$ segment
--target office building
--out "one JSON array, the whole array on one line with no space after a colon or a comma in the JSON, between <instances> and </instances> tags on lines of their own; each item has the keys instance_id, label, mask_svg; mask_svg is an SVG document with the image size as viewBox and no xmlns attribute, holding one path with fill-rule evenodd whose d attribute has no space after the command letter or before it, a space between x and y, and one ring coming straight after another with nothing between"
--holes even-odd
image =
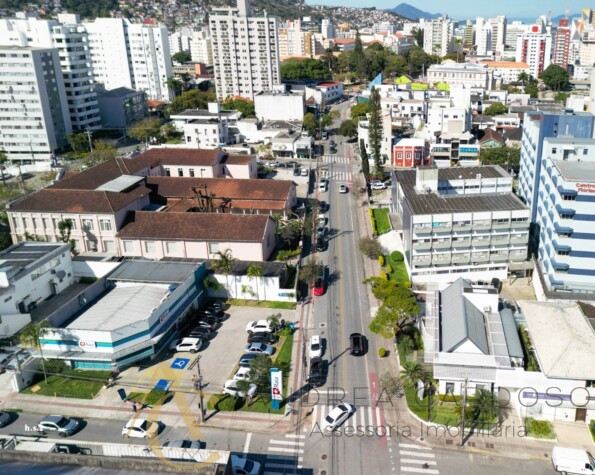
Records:
<instances>
[{"instance_id":1,"label":"office building","mask_svg":"<svg viewBox=\"0 0 595 475\"><path fill-rule=\"evenodd\" d=\"M434 64L429 67L427 71L427 79L429 84L445 83L450 86L461 85L467 88L479 88L487 91L492 89L492 72L487 66L482 63L446 63L442 64Z\"/></svg>"},{"instance_id":2,"label":"office building","mask_svg":"<svg viewBox=\"0 0 595 475\"><path fill-rule=\"evenodd\" d=\"M532 26L530 32L520 35L517 39L516 62L522 62L529 65L530 74L535 78L539 78L542 72L551 64L552 50L552 35L548 33L543 25L538 24Z\"/></svg>"},{"instance_id":3,"label":"office building","mask_svg":"<svg viewBox=\"0 0 595 475\"><path fill-rule=\"evenodd\" d=\"M112 90L105 90L99 83L96 87L98 101L101 113L102 125L106 128L119 128L124 129L128 127L133 123L144 118L148 115L148 109L145 92L122 87Z\"/></svg>"},{"instance_id":4,"label":"office building","mask_svg":"<svg viewBox=\"0 0 595 475\"><path fill-rule=\"evenodd\" d=\"M193 32L192 38L190 46L190 50L193 62L201 63L207 66L213 66L213 61L212 48L210 35L208 31L202 30L203 31Z\"/></svg>"},{"instance_id":5,"label":"office building","mask_svg":"<svg viewBox=\"0 0 595 475\"><path fill-rule=\"evenodd\" d=\"M397 170L392 177L396 184L393 188L391 210L400 216L402 225L402 240L412 283L425 283L429 282L450 283L461 277L476 280L489 281L493 278L504 279L508 276L508 262L526 261L529 236L529 209L512 191L512 177L498 166L480 166L451 168L421 167L414 170Z\"/></svg>"},{"instance_id":6,"label":"office building","mask_svg":"<svg viewBox=\"0 0 595 475\"><path fill-rule=\"evenodd\" d=\"M64 86L67 98L68 111L73 130L100 127L100 119L99 108L94 87L94 73L92 67L87 33L80 21L78 15L62 14L58 15L58 20L41 20L35 15L19 13L16 18L0 20L0 44L37 47L44 48L57 48L59 56Z\"/></svg>"},{"instance_id":7,"label":"office building","mask_svg":"<svg viewBox=\"0 0 595 475\"><path fill-rule=\"evenodd\" d=\"M475 43L474 40L475 36L474 35L474 29L473 24L471 20L467 20L464 29L463 43L463 47L464 51L469 51L473 48Z\"/></svg>"},{"instance_id":8,"label":"office building","mask_svg":"<svg viewBox=\"0 0 595 475\"><path fill-rule=\"evenodd\" d=\"M214 9L209 19L213 54L216 90L218 99L236 96L252 99L256 93L270 90L281 81L279 55L279 45L277 33L278 25L276 17L263 16L259 17L251 16L250 0L238 0L237 8L218 8Z\"/></svg>"},{"instance_id":9,"label":"office building","mask_svg":"<svg viewBox=\"0 0 595 475\"><path fill-rule=\"evenodd\" d=\"M490 49L493 55L498 58L503 56L505 48L506 37L507 23L507 18L504 16L500 16L488 20L491 28L491 40Z\"/></svg>"},{"instance_id":10,"label":"office building","mask_svg":"<svg viewBox=\"0 0 595 475\"><path fill-rule=\"evenodd\" d=\"M324 39L331 39L335 38L336 34L335 27L331 20L327 19L322 19L320 31Z\"/></svg>"},{"instance_id":11,"label":"office building","mask_svg":"<svg viewBox=\"0 0 595 475\"><path fill-rule=\"evenodd\" d=\"M571 30L569 26L569 19L561 19L559 22L558 27L556 31L553 52L553 57L552 61L553 63L566 69L569 63L569 54L571 38Z\"/></svg>"},{"instance_id":12,"label":"office building","mask_svg":"<svg viewBox=\"0 0 595 475\"><path fill-rule=\"evenodd\" d=\"M445 56L453 50L454 23L446 15L437 19L435 19L426 21L424 25L424 40L423 49L428 54L436 54L441 57Z\"/></svg>"},{"instance_id":13,"label":"office building","mask_svg":"<svg viewBox=\"0 0 595 475\"><path fill-rule=\"evenodd\" d=\"M66 145L66 135L72 131L66 93L57 49L14 46L0 46L0 61L1 65L0 88L0 150L6 151L8 160L24 164L34 164L40 161L49 161L56 150Z\"/></svg>"}]
</instances>

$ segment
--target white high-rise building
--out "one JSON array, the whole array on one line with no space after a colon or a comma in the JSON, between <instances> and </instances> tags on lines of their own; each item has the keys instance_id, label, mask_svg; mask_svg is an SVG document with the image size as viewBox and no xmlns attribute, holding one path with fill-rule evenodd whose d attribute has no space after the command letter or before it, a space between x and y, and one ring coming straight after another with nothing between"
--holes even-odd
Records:
<instances>
[{"instance_id":1,"label":"white high-rise building","mask_svg":"<svg viewBox=\"0 0 595 475\"><path fill-rule=\"evenodd\" d=\"M507 20L506 16L498 16L498 17L490 19L489 22L491 26L491 48L492 54L497 57L501 57L504 53L506 40Z\"/></svg>"},{"instance_id":2,"label":"white high-rise building","mask_svg":"<svg viewBox=\"0 0 595 475\"><path fill-rule=\"evenodd\" d=\"M213 61L212 48L210 35L207 30L193 32L193 35L190 47L192 61L202 63L208 66L213 66Z\"/></svg>"},{"instance_id":3,"label":"white high-rise building","mask_svg":"<svg viewBox=\"0 0 595 475\"><path fill-rule=\"evenodd\" d=\"M108 89L114 89L120 87L126 87L144 91L149 99L167 101L172 100L172 93L166 85L167 79L173 76L168 33L166 27L132 23L126 19L108 18L97 18L92 22L84 23L89 35L89 42L92 60L97 82L101 83Z\"/></svg>"},{"instance_id":4,"label":"white high-rise building","mask_svg":"<svg viewBox=\"0 0 595 475\"><path fill-rule=\"evenodd\" d=\"M238 0L236 8L214 8L209 20L213 53L215 79L217 96L220 100L230 96L239 96L252 99L257 92L268 91L281 82L279 55L279 45L277 33L278 26L276 17L264 16L255 17L251 16L249 0Z\"/></svg>"},{"instance_id":5,"label":"white high-rise building","mask_svg":"<svg viewBox=\"0 0 595 475\"><path fill-rule=\"evenodd\" d=\"M546 33L544 25L533 25L530 32L521 35L517 38L516 61L528 64L530 73L533 77L538 78L545 69L550 65L552 56L552 37L551 33Z\"/></svg>"},{"instance_id":6,"label":"white high-rise building","mask_svg":"<svg viewBox=\"0 0 595 475\"><path fill-rule=\"evenodd\" d=\"M446 15L437 19L429 20L424 23L424 44L423 49L428 54L436 54L440 56L445 56L453 50L454 23Z\"/></svg>"},{"instance_id":7,"label":"white high-rise building","mask_svg":"<svg viewBox=\"0 0 595 475\"><path fill-rule=\"evenodd\" d=\"M478 56L487 56L489 51L491 51L491 45L492 29L490 23L485 19L481 17L477 17L475 27L475 51Z\"/></svg>"},{"instance_id":8,"label":"white high-rise building","mask_svg":"<svg viewBox=\"0 0 595 475\"><path fill-rule=\"evenodd\" d=\"M172 56L175 54L182 51L186 51L190 52L191 50L192 32L187 29L182 29L184 30L172 32L169 36L170 53Z\"/></svg>"},{"instance_id":9,"label":"white high-rise building","mask_svg":"<svg viewBox=\"0 0 595 475\"><path fill-rule=\"evenodd\" d=\"M0 61L1 65L0 86L0 149L6 152L8 159L25 165L50 160L54 151L66 145L66 134L72 130L59 54L57 48L46 48L14 46L0 46Z\"/></svg>"},{"instance_id":10,"label":"white high-rise building","mask_svg":"<svg viewBox=\"0 0 595 475\"><path fill-rule=\"evenodd\" d=\"M0 44L9 45L27 46L58 49L69 114L72 128L76 130L99 127L101 123L98 101L93 86L95 81L92 67L87 34L77 15L64 14L58 15L58 20L41 20L35 15L19 13L16 18L0 19Z\"/></svg>"},{"instance_id":11,"label":"white high-rise building","mask_svg":"<svg viewBox=\"0 0 595 475\"><path fill-rule=\"evenodd\" d=\"M327 19L322 19L321 26L321 33L324 39L329 39L335 38L336 34L335 27L331 20Z\"/></svg>"},{"instance_id":12,"label":"white high-rise building","mask_svg":"<svg viewBox=\"0 0 595 475\"><path fill-rule=\"evenodd\" d=\"M278 30L279 54L280 58L295 56L311 56L312 52L312 33L306 31L302 31L302 25L300 20L293 21L289 20L280 24Z\"/></svg>"}]
</instances>

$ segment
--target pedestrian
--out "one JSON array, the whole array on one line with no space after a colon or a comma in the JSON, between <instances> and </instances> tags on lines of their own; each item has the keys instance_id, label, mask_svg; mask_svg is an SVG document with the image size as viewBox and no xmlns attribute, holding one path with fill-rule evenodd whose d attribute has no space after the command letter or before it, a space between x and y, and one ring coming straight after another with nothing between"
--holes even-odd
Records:
<instances>
[{"instance_id":1,"label":"pedestrian","mask_svg":"<svg viewBox=\"0 0 595 475\"><path fill-rule=\"evenodd\" d=\"M136 412L136 403L132 403L131 406L133 414L134 413Z\"/></svg>"}]
</instances>

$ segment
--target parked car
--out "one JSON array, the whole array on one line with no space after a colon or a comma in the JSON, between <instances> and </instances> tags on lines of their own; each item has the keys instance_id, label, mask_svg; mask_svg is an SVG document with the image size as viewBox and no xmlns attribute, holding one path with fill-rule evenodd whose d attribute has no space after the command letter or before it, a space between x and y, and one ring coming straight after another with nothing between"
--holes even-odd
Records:
<instances>
[{"instance_id":1,"label":"parked car","mask_svg":"<svg viewBox=\"0 0 595 475\"><path fill-rule=\"evenodd\" d=\"M250 333L247 339L247 343L253 343L259 342L269 344L273 344L277 342L279 338L273 333L263 332L258 332L254 333Z\"/></svg>"},{"instance_id":2,"label":"parked car","mask_svg":"<svg viewBox=\"0 0 595 475\"><path fill-rule=\"evenodd\" d=\"M319 192L323 193L328 191L328 180L321 178L319 184Z\"/></svg>"},{"instance_id":3,"label":"parked car","mask_svg":"<svg viewBox=\"0 0 595 475\"><path fill-rule=\"evenodd\" d=\"M259 475L262 473L262 469L260 463L246 458L240 457L236 455L231 455L231 463L233 472L233 475Z\"/></svg>"},{"instance_id":4,"label":"parked car","mask_svg":"<svg viewBox=\"0 0 595 475\"><path fill-rule=\"evenodd\" d=\"M0 353L0 373L4 372L6 369L6 367L9 362L13 356L13 354L5 353Z\"/></svg>"},{"instance_id":5,"label":"parked car","mask_svg":"<svg viewBox=\"0 0 595 475\"><path fill-rule=\"evenodd\" d=\"M199 338L187 338L182 339L176 346L176 352L189 352L193 354L199 351L202 345L203 340Z\"/></svg>"},{"instance_id":6,"label":"parked car","mask_svg":"<svg viewBox=\"0 0 595 475\"><path fill-rule=\"evenodd\" d=\"M372 190L383 190L387 189L387 187L383 182L377 181L376 182L372 182L371 185Z\"/></svg>"},{"instance_id":7,"label":"parked car","mask_svg":"<svg viewBox=\"0 0 595 475\"><path fill-rule=\"evenodd\" d=\"M210 331L214 331L216 328L218 324L218 322L214 322L200 318L198 321L194 322L195 327L206 328L210 330Z\"/></svg>"},{"instance_id":8,"label":"parked car","mask_svg":"<svg viewBox=\"0 0 595 475\"><path fill-rule=\"evenodd\" d=\"M337 152L337 151L336 147L332 147L332 145L329 150L330 154L336 154Z\"/></svg>"},{"instance_id":9,"label":"parked car","mask_svg":"<svg viewBox=\"0 0 595 475\"><path fill-rule=\"evenodd\" d=\"M324 293L324 277L320 277L316 279L313 289L313 292L315 296L322 296Z\"/></svg>"},{"instance_id":10,"label":"parked car","mask_svg":"<svg viewBox=\"0 0 595 475\"><path fill-rule=\"evenodd\" d=\"M329 207L326 201L321 200L320 202L319 200L319 212L322 213L327 212L329 209Z\"/></svg>"},{"instance_id":11,"label":"parked car","mask_svg":"<svg viewBox=\"0 0 595 475\"><path fill-rule=\"evenodd\" d=\"M192 329L184 336L187 338L198 338L203 340L207 340L209 339L211 335L211 331L207 328L206 328L197 327Z\"/></svg>"},{"instance_id":12,"label":"parked car","mask_svg":"<svg viewBox=\"0 0 595 475\"><path fill-rule=\"evenodd\" d=\"M245 352L248 353L265 354L270 356L274 353L275 349L270 345L260 342L255 342L245 345Z\"/></svg>"},{"instance_id":13,"label":"parked car","mask_svg":"<svg viewBox=\"0 0 595 475\"><path fill-rule=\"evenodd\" d=\"M223 312L212 310L199 310L198 315L198 319L206 321L211 321L217 324L221 323L227 316Z\"/></svg>"},{"instance_id":14,"label":"parked car","mask_svg":"<svg viewBox=\"0 0 595 475\"><path fill-rule=\"evenodd\" d=\"M212 308L221 311L223 311L225 307L225 305L223 302L219 301L212 301L208 303L207 303L204 308Z\"/></svg>"},{"instance_id":15,"label":"parked car","mask_svg":"<svg viewBox=\"0 0 595 475\"><path fill-rule=\"evenodd\" d=\"M346 403L341 403L333 408L330 412L325 418L323 422L323 429L329 431L333 431L349 418L351 414L355 413L356 409L353 405Z\"/></svg>"},{"instance_id":16,"label":"parked car","mask_svg":"<svg viewBox=\"0 0 595 475\"><path fill-rule=\"evenodd\" d=\"M274 160L271 160L266 163L267 166L273 168L277 168L279 166L279 162Z\"/></svg>"},{"instance_id":17,"label":"parked car","mask_svg":"<svg viewBox=\"0 0 595 475\"><path fill-rule=\"evenodd\" d=\"M240 380L248 380L250 376L250 368L248 367L240 367L236 372L233 377L232 379L237 381Z\"/></svg>"},{"instance_id":18,"label":"parked car","mask_svg":"<svg viewBox=\"0 0 595 475\"><path fill-rule=\"evenodd\" d=\"M175 448L192 449L199 450L207 445L199 440L173 440L171 441L166 441L163 445L163 447Z\"/></svg>"},{"instance_id":19,"label":"parked car","mask_svg":"<svg viewBox=\"0 0 595 475\"><path fill-rule=\"evenodd\" d=\"M260 355L253 353L247 353L249 354L244 354L240 359L238 364L242 367L249 367L252 360L253 360Z\"/></svg>"},{"instance_id":20,"label":"parked car","mask_svg":"<svg viewBox=\"0 0 595 475\"><path fill-rule=\"evenodd\" d=\"M308 168L302 168L300 172L300 176L305 177L309 176L309 172L310 173Z\"/></svg>"},{"instance_id":21,"label":"parked car","mask_svg":"<svg viewBox=\"0 0 595 475\"><path fill-rule=\"evenodd\" d=\"M142 438L149 439L154 437L158 434L159 428L158 423L154 422L150 422L145 419L135 418L131 418L122 429L122 437L129 438L129 437L136 438Z\"/></svg>"},{"instance_id":22,"label":"parked car","mask_svg":"<svg viewBox=\"0 0 595 475\"><path fill-rule=\"evenodd\" d=\"M321 341L320 336L316 335L313 335L310 340L309 351L309 355L310 359L316 358L320 358L322 355L322 345Z\"/></svg>"},{"instance_id":23,"label":"parked car","mask_svg":"<svg viewBox=\"0 0 595 475\"><path fill-rule=\"evenodd\" d=\"M336 143L334 140L329 140L331 141L329 143L331 147L336 147L337 144Z\"/></svg>"},{"instance_id":24,"label":"parked car","mask_svg":"<svg viewBox=\"0 0 595 475\"><path fill-rule=\"evenodd\" d=\"M276 330L269 321L265 320L260 320L256 321L253 321L247 324L246 329L247 333L265 332L272 333Z\"/></svg>"},{"instance_id":25,"label":"parked car","mask_svg":"<svg viewBox=\"0 0 595 475\"><path fill-rule=\"evenodd\" d=\"M319 252L323 252L325 251L327 247L327 243L326 239L322 238L318 238L316 242L316 251Z\"/></svg>"},{"instance_id":26,"label":"parked car","mask_svg":"<svg viewBox=\"0 0 595 475\"><path fill-rule=\"evenodd\" d=\"M327 219L326 215L321 213L319 213L318 218L318 224L319 226L323 225L322 226L326 225Z\"/></svg>"},{"instance_id":27,"label":"parked car","mask_svg":"<svg viewBox=\"0 0 595 475\"><path fill-rule=\"evenodd\" d=\"M324 361L319 357L315 357L310 360L310 366L308 375L307 380L308 384L313 387L318 387L323 385L325 381L324 372Z\"/></svg>"},{"instance_id":28,"label":"parked car","mask_svg":"<svg viewBox=\"0 0 595 475\"><path fill-rule=\"evenodd\" d=\"M237 384L239 380L228 380L224 385L223 390L223 394L227 394L231 396L244 398L245 396L254 397L257 391L257 386L254 384L250 384L247 393L239 389Z\"/></svg>"},{"instance_id":29,"label":"parked car","mask_svg":"<svg viewBox=\"0 0 595 475\"><path fill-rule=\"evenodd\" d=\"M4 427L10 423L12 419L12 417L10 413L9 412L1 411L0 412L0 428Z\"/></svg>"},{"instance_id":30,"label":"parked car","mask_svg":"<svg viewBox=\"0 0 595 475\"><path fill-rule=\"evenodd\" d=\"M339 188L339 193L348 193L348 188L345 184L341 184Z\"/></svg>"},{"instance_id":31,"label":"parked car","mask_svg":"<svg viewBox=\"0 0 595 475\"><path fill-rule=\"evenodd\" d=\"M560 446L555 446L552 451L551 460L556 472L560 472L564 474L568 473L583 474L587 474L591 475L595 474L595 459L590 453L583 449L559 447Z\"/></svg>"},{"instance_id":32,"label":"parked car","mask_svg":"<svg viewBox=\"0 0 595 475\"><path fill-rule=\"evenodd\" d=\"M350 354L356 356L361 356L365 354L365 338L362 334L358 333L352 333L349 338L350 340Z\"/></svg>"},{"instance_id":33,"label":"parked car","mask_svg":"<svg viewBox=\"0 0 595 475\"><path fill-rule=\"evenodd\" d=\"M38 426L41 432L44 433L53 432L58 434L59 436L64 437L72 435L79 427L79 422L61 415L50 415L45 417L39 422Z\"/></svg>"},{"instance_id":34,"label":"parked car","mask_svg":"<svg viewBox=\"0 0 595 475\"><path fill-rule=\"evenodd\" d=\"M31 355L30 351L25 350L21 350L14 355L7 364L5 368L7 373L14 373L17 371L20 364L22 365Z\"/></svg>"},{"instance_id":35,"label":"parked car","mask_svg":"<svg viewBox=\"0 0 595 475\"><path fill-rule=\"evenodd\" d=\"M316 231L317 239L321 239L325 237L328 231L327 227L325 225L321 225L319 224Z\"/></svg>"},{"instance_id":36,"label":"parked car","mask_svg":"<svg viewBox=\"0 0 595 475\"><path fill-rule=\"evenodd\" d=\"M301 169L297 166L294 166L293 171L293 176L300 176L302 172L302 170L306 170L306 174L303 176L307 176L308 174L308 173L307 169Z\"/></svg>"}]
</instances>

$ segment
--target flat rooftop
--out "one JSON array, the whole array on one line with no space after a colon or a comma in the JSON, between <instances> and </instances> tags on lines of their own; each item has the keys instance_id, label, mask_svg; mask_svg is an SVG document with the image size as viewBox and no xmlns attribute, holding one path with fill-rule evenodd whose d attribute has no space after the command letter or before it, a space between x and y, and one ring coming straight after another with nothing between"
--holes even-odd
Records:
<instances>
[{"instance_id":1,"label":"flat rooftop","mask_svg":"<svg viewBox=\"0 0 595 475\"><path fill-rule=\"evenodd\" d=\"M182 116L189 117L208 117L227 116L237 114L237 111L233 110L222 110L217 113L211 112L207 109L186 109L186 110L179 112L176 114L172 114L172 117Z\"/></svg>"},{"instance_id":2,"label":"flat rooftop","mask_svg":"<svg viewBox=\"0 0 595 475\"><path fill-rule=\"evenodd\" d=\"M56 251L62 248L63 252L70 252L69 244L61 243L21 242L6 249L0 252L0 271L8 274L8 278L11 280L15 278L23 272L26 272L28 267L36 262L44 259L47 255Z\"/></svg>"},{"instance_id":3,"label":"flat rooftop","mask_svg":"<svg viewBox=\"0 0 595 475\"><path fill-rule=\"evenodd\" d=\"M571 161L555 160L553 162L565 179L570 181L591 182L595 182L595 162L591 161Z\"/></svg>"},{"instance_id":4,"label":"flat rooftop","mask_svg":"<svg viewBox=\"0 0 595 475\"><path fill-rule=\"evenodd\" d=\"M178 262L156 261L126 260L106 278L111 281L142 283L177 284L183 283L200 266L201 262Z\"/></svg>"}]
</instances>

